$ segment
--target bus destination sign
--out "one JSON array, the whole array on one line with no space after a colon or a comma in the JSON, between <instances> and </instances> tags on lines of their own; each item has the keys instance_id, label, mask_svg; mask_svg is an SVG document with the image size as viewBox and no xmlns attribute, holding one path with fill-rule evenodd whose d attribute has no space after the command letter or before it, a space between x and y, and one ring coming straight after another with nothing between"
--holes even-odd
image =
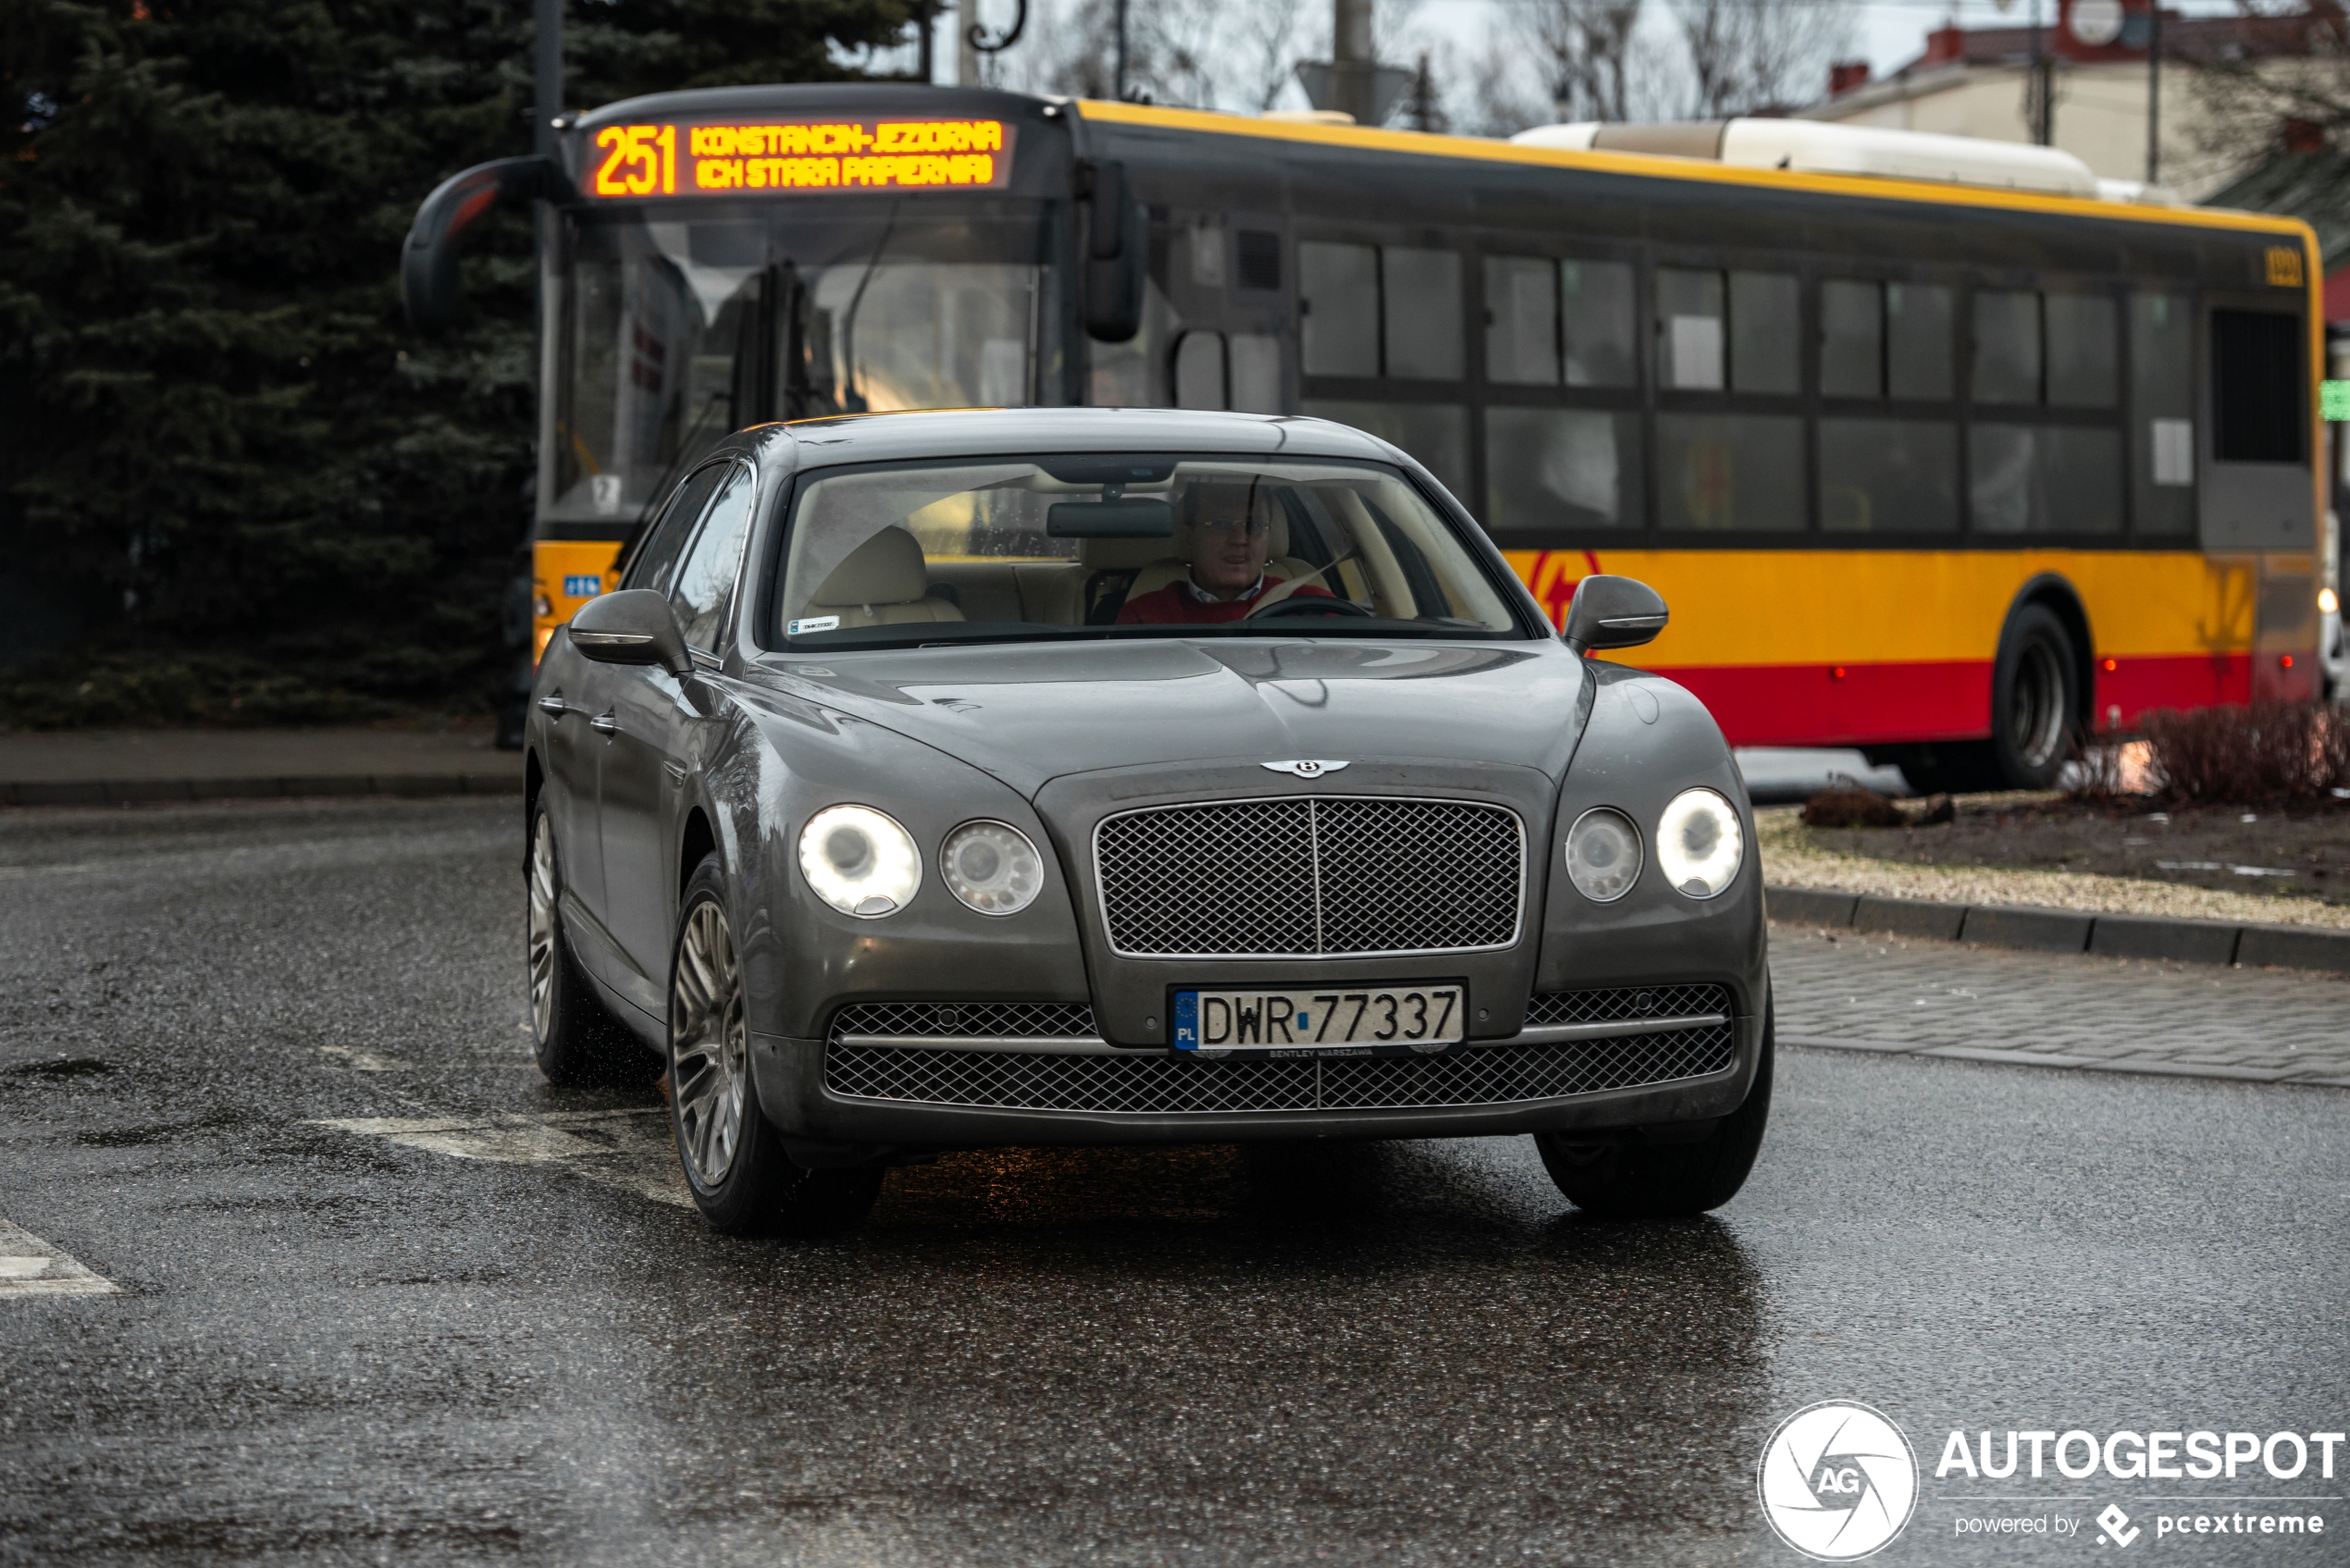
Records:
<instances>
[{"instance_id":1,"label":"bus destination sign","mask_svg":"<svg viewBox=\"0 0 2350 1568\"><path fill-rule=\"evenodd\" d=\"M1009 184L1014 128L996 120L940 119L717 123L670 122L604 126L594 134L595 167L588 185L597 198L926 188L1003 189Z\"/></svg>"}]
</instances>

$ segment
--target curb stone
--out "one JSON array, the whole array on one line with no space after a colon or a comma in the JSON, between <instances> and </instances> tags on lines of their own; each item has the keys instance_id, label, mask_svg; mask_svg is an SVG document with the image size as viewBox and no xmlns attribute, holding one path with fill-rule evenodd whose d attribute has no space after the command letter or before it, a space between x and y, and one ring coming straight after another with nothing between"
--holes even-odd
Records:
<instances>
[{"instance_id":1,"label":"curb stone","mask_svg":"<svg viewBox=\"0 0 2350 1568\"><path fill-rule=\"evenodd\" d=\"M518 772L510 776L487 773L398 773L314 776L275 776L0 783L0 807L78 806L265 798L373 796L425 796L463 795L501 796L521 794L524 780Z\"/></svg>"},{"instance_id":2,"label":"curb stone","mask_svg":"<svg viewBox=\"0 0 2350 1568\"><path fill-rule=\"evenodd\" d=\"M2173 917L2103 914L2025 907L1962 905L1765 886L1766 912L1773 920L1863 932L2035 950L2254 967L2277 967L2350 975L2350 929L2230 923Z\"/></svg>"}]
</instances>

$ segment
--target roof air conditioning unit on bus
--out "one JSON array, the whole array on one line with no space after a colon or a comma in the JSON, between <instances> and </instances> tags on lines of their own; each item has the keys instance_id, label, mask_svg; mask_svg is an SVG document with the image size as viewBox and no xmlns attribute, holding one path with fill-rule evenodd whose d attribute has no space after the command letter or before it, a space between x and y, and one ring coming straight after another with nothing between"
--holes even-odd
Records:
<instances>
[{"instance_id":1,"label":"roof air conditioning unit on bus","mask_svg":"<svg viewBox=\"0 0 2350 1568\"><path fill-rule=\"evenodd\" d=\"M1514 142L1539 147L1666 155L1710 160L1735 166L1827 174L1927 181L2091 199L2100 197L2099 181L2078 157L2052 148L1975 138L1793 119L1736 118L1719 122L1558 124L1532 129L1510 138Z\"/></svg>"}]
</instances>

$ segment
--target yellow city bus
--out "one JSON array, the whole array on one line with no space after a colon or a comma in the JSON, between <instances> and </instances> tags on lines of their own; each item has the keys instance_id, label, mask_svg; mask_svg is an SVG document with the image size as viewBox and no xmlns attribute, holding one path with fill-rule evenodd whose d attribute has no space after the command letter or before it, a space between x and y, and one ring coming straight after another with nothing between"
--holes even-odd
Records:
<instances>
[{"instance_id":1,"label":"yellow city bus","mask_svg":"<svg viewBox=\"0 0 2350 1568\"><path fill-rule=\"evenodd\" d=\"M511 159L456 176L421 208L403 262L411 315L429 327L452 310L459 234L500 195L548 200L536 574L539 642L597 591L645 511L718 433L769 420L909 407L1076 403L1225 408L1346 420L1412 451L1481 521L1555 618L1584 574L1620 572L1655 585L1675 615L1643 661L1697 693L1735 744L1858 746L1926 784L2046 784L2075 731L2126 728L2149 709L2301 697L2317 690L2319 311L2315 239L2298 221L1960 180L1725 162L1725 127L1637 128L1513 142L969 90L847 83L677 93L610 105L567 126L559 159ZM2048 185L2020 149L2015 182Z\"/></svg>"}]
</instances>

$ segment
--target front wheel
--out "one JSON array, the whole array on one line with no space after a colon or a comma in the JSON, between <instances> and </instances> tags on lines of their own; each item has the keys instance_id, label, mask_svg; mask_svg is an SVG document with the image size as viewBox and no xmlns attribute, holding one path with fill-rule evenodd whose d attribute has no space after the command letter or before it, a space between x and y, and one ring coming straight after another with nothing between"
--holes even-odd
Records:
<instances>
[{"instance_id":1,"label":"front wheel","mask_svg":"<svg viewBox=\"0 0 2350 1568\"><path fill-rule=\"evenodd\" d=\"M714 855L705 858L687 884L670 971L669 1056L673 1125L684 1171L697 1205L713 1227L731 1235L831 1236L854 1227L878 1198L884 1172L878 1167L808 1170L791 1164L779 1134L761 1109L750 1067L742 983L725 907L721 865Z\"/></svg>"},{"instance_id":2,"label":"front wheel","mask_svg":"<svg viewBox=\"0 0 2350 1568\"><path fill-rule=\"evenodd\" d=\"M1767 1120L1772 1090L1775 1046L1774 1011L1767 1003L1757 1073L1746 1100L1700 1142L1673 1144L1577 1144L1567 1134L1535 1134L1538 1150L1556 1187L1578 1209L1600 1218L1658 1218L1688 1216L1720 1207L1740 1191L1757 1157Z\"/></svg>"}]
</instances>

